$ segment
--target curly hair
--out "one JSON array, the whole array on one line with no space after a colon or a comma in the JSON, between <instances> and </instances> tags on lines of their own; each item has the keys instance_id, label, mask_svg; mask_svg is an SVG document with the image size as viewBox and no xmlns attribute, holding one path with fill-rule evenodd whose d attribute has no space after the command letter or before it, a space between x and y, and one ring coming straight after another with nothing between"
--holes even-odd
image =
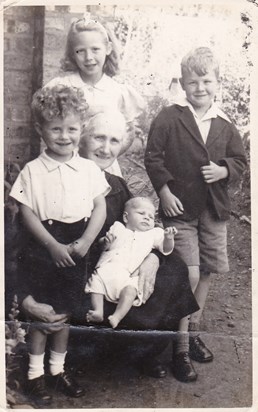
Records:
<instances>
[{"instance_id":1,"label":"curly hair","mask_svg":"<svg viewBox=\"0 0 258 412\"><path fill-rule=\"evenodd\" d=\"M64 118L71 113L75 113L79 115L82 122L86 121L87 115L88 105L84 97L83 92L79 89L62 85L57 85L51 88L48 87L42 88L35 92L33 96L31 108L32 108L32 114L35 121L41 124L45 121L50 121L56 118Z\"/></svg>"},{"instance_id":2,"label":"curly hair","mask_svg":"<svg viewBox=\"0 0 258 412\"><path fill-rule=\"evenodd\" d=\"M197 75L202 76L206 74L209 69L213 69L217 78L219 78L219 63L217 59L213 53L212 50L207 47L200 47L190 51L190 52L182 58L181 67L182 77L185 73L194 71Z\"/></svg>"},{"instance_id":3,"label":"curly hair","mask_svg":"<svg viewBox=\"0 0 258 412\"><path fill-rule=\"evenodd\" d=\"M106 59L103 68L103 73L107 74L108 76L112 77L119 73L119 68L120 58L118 44L117 40L110 26L102 22L102 23L96 20L88 20L83 18L78 20L77 20L72 23L68 32L66 44L65 55L61 62L61 69L66 72L69 71L75 72L78 71L78 67L74 58L73 47L73 40L76 35L81 32L90 32L95 31L101 34L103 38L103 41L106 45L110 42L112 45L112 50L110 54L106 56Z\"/></svg>"}]
</instances>

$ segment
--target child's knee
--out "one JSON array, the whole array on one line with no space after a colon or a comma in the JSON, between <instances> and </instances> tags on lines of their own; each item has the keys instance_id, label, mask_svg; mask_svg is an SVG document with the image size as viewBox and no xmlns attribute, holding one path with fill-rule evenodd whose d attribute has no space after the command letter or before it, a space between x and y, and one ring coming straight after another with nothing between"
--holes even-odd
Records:
<instances>
[{"instance_id":1,"label":"child's knee","mask_svg":"<svg viewBox=\"0 0 258 412\"><path fill-rule=\"evenodd\" d=\"M126 286L123 290L122 292L128 296L128 297L135 298L137 294L137 291L135 287L128 285L130 286Z\"/></svg>"}]
</instances>

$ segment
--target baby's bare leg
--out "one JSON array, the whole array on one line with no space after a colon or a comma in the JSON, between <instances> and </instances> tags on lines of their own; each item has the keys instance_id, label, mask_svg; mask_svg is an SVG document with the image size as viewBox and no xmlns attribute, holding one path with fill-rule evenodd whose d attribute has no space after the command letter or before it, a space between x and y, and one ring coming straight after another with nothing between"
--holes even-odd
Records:
<instances>
[{"instance_id":1,"label":"baby's bare leg","mask_svg":"<svg viewBox=\"0 0 258 412\"><path fill-rule=\"evenodd\" d=\"M103 308L104 295L96 293L91 293L91 301L92 307L93 309L88 311L88 312L86 315L86 320L89 322L102 322L104 317Z\"/></svg>"},{"instance_id":2,"label":"baby's bare leg","mask_svg":"<svg viewBox=\"0 0 258 412\"><path fill-rule=\"evenodd\" d=\"M108 317L110 323L112 327L112 328L116 328L119 323L125 316L131 308L135 299L137 295L137 292L135 288L131 286L127 286L121 291L118 304L114 313L114 314Z\"/></svg>"}]
</instances>

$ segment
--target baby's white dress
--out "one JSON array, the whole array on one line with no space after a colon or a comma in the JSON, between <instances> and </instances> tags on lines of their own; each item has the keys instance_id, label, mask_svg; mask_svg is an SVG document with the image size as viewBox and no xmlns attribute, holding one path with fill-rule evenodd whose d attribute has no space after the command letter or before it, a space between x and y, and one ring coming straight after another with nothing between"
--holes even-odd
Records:
<instances>
[{"instance_id":1,"label":"baby's white dress","mask_svg":"<svg viewBox=\"0 0 258 412\"><path fill-rule=\"evenodd\" d=\"M94 271L85 288L85 293L95 293L104 294L106 300L116 303L118 302L122 289L128 286L134 287L137 291L137 297L133 305L139 307L142 303L142 296L138 289L138 279L137 272L132 275L139 267L145 258L146 258L153 248L157 249L166 255L170 254L172 250L166 253L163 252L164 231L162 228L156 227L150 230L143 232L137 231L133 231L127 228L121 223L116 221L110 228L109 233L114 236L114 240L111 244L110 249L102 253Z\"/></svg>"}]
</instances>

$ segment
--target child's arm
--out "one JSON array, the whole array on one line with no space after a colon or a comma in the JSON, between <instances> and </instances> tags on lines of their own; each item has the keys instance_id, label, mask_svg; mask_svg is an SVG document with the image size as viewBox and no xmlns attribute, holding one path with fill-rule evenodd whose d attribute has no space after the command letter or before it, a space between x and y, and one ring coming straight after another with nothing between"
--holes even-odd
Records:
<instances>
[{"instance_id":1,"label":"child's arm","mask_svg":"<svg viewBox=\"0 0 258 412\"><path fill-rule=\"evenodd\" d=\"M91 245L97 236L101 229L105 221L106 217L106 203L104 195L100 195L95 197L93 202L94 206L88 225L83 235L79 239L72 243L72 250L71 255L81 257L85 256Z\"/></svg>"},{"instance_id":2,"label":"child's arm","mask_svg":"<svg viewBox=\"0 0 258 412\"><path fill-rule=\"evenodd\" d=\"M173 181L174 177L165 165L165 153L171 139L170 131L171 127L171 114L168 108L164 108L153 121L150 128L144 161L147 173L156 192L160 198L162 207L165 214L170 217L183 214L184 208L181 202L170 190L168 186L168 182Z\"/></svg>"},{"instance_id":3,"label":"child's arm","mask_svg":"<svg viewBox=\"0 0 258 412\"><path fill-rule=\"evenodd\" d=\"M205 182L209 184L220 180L228 177L228 170L226 166L220 166L215 163L211 161L210 160L210 164L205 166L201 167L201 172L203 176Z\"/></svg>"},{"instance_id":4,"label":"child's arm","mask_svg":"<svg viewBox=\"0 0 258 412\"><path fill-rule=\"evenodd\" d=\"M177 231L178 230L174 227L167 227L164 231L163 252L164 251L165 254L170 253L173 251L174 247L174 236L176 235Z\"/></svg>"},{"instance_id":5,"label":"child's arm","mask_svg":"<svg viewBox=\"0 0 258 412\"><path fill-rule=\"evenodd\" d=\"M233 182L238 180L241 174L246 167L247 161L243 144L242 139L238 131L232 123L231 125L227 125L228 127L227 134L228 132L228 140L225 148L217 158L215 158L215 163L210 160L210 164L201 168L201 172L203 175L205 182L209 184L226 178L229 184Z\"/></svg>"},{"instance_id":6,"label":"child's arm","mask_svg":"<svg viewBox=\"0 0 258 412\"><path fill-rule=\"evenodd\" d=\"M61 244L55 240L53 236L46 230L39 219L32 210L27 206L21 203L20 208L21 213L24 223L29 231L49 252L53 260L57 267L75 266L75 263L70 255L68 251L68 245Z\"/></svg>"},{"instance_id":7,"label":"child's arm","mask_svg":"<svg viewBox=\"0 0 258 412\"><path fill-rule=\"evenodd\" d=\"M181 202L176 196L172 194L166 183L161 189L159 193L159 195L161 202L162 208L166 216L172 217L175 216L183 214L184 210L183 206Z\"/></svg>"}]
</instances>

